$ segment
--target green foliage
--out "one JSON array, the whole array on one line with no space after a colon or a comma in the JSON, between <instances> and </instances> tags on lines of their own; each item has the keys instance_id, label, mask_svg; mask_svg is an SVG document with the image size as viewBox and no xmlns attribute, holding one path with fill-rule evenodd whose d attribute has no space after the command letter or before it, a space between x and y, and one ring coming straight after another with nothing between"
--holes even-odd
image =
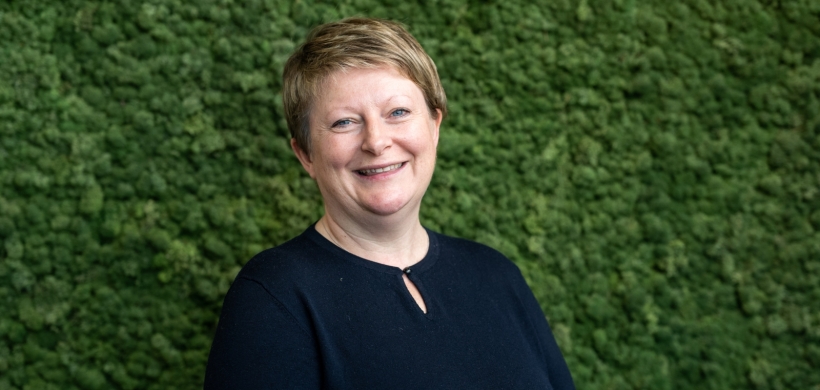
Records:
<instances>
[{"instance_id":1,"label":"green foliage","mask_svg":"<svg viewBox=\"0 0 820 390\"><path fill-rule=\"evenodd\" d=\"M445 233L475 239L501 249L521 267L548 317L579 387L586 389L816 389L820 388L820 56L820 6L816 1L692 0L673 2L618 0L466 2L459 0L407 2L362 0L332 5L313 1L153 0L142 3L122 1L3 2L0 10L0 389L199 388L222 298L239 267L254 254L298 234L321 214L321 197L290 153L279 93L283 62L313 25L351 15L386 17L405 22L437 63L451 103L441 134L438 168L422 210L424 224Z\"/></svg>"}]
</instances>

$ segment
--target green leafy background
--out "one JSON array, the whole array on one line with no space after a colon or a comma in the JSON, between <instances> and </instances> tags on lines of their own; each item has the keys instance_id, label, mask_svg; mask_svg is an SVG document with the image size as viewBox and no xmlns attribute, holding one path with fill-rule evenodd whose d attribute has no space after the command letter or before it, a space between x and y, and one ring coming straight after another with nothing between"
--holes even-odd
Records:
<instances>
[{"instance_id":1,"label":"green leafy background","mask_svg":"<svg viewBox=\"0 0 820 390\"><path fill-rule=\"evenodd\" d=\"M11 0L0 5L0 389L199 389L222 298L238 270L254 253L292 238L321 215L321 197L290 151L280 98L282 63L313 25L351 15L385 17L404 22L437 62L450 102L451 116L443 123L438 168L421 210L424 224L443 233L475 239L500 249L519 265L548 317L579 389L820 389L820 21L818 0L581 0L429 1L351 0L340 2L266 0L40 1Z\"/></svg>"}]
</instances>

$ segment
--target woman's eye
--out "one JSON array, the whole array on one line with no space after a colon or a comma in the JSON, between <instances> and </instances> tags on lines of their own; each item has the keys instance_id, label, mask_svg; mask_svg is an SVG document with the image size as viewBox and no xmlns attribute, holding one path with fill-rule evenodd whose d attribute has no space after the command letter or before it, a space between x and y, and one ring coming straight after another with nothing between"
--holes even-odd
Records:
<instances>
[{"instance_id":1,"label":"woman's eye","mask_svg":"<svg viewBox=\"0 0 820 390\"><path fill-rule=\"evenodd\" d=\"M395 109L391 114L391 116L396 117L398 117L406 115L409 112L405 109Z\"/></svg>"},{"instance_id":2,"label":"woman's eye","mask_svg":"<svg viewBox=\"0 0 820 390\"><path fill-rule=\"evenodd\" d=\"M342 119L344 120L335 121L331 127L333 128L350 124L352 122L348 119Z\"/></svg>"}]
</instances>

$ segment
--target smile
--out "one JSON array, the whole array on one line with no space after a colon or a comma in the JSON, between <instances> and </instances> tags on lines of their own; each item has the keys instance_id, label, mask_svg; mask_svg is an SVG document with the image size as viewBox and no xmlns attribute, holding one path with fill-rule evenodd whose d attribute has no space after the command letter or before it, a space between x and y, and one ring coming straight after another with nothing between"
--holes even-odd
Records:
<instances>
[{"instance_id":1,"label":"smile","mask_svg":"<svg viewBox=\"0 0 820 390\"><path fill-rule=\"evenodd\" d=\"M385 167L379 168L360 170L355 171L360 174L365 176L369 176L381 173L388 172L399 168L405 163L397 163L399 164L390 165Z\"/></svg>"}]
</instances>

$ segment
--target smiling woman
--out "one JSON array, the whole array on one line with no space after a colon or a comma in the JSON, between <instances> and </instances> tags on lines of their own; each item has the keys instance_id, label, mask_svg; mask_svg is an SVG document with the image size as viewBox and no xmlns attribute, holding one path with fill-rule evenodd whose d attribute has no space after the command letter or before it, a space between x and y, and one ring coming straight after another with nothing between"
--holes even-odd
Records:
<instances>
[{"instance_id":1,"label":"smiling woman","mask_svg":"<svg viewBox=\"0 0 820 390\"><path fill-rule=\"evenodd\" d=\"M389 224L404 221L418 213L420 202L433 174L439 128L442 117L440 110L429 113L420 89L412 82L390 67L338 71L326 81L323 95L316 101L310 121L312 131L310 155L292 141L294 151L308 173L316 180L325 202L326 213L323 221L337 216L353 221L366 221L373 219L372 223ZM392 215L389 221L382 218Z\"/></svg>"},{"instance_id":2,"label":"smiling woman","mask_svg":"<svg viewBox=\"0 0 820 390\"><path fill-rule=\"evenodd\" d=\"M434 65L415 39L401 26L390 21L356 18L318 26L289 60L284 71L284 105L292 136L291 147L306 171L316 182L323 197L325 215L297 238L256 255L240 272L225 299L206 372L205 388L390 389L573 389L572 379L539 306L515 265L495 250L479 244L442 235L424 228L418 219L421 202L434 172L440 125L446 114L446 99Z\"/></svg>"}]
</instances>

